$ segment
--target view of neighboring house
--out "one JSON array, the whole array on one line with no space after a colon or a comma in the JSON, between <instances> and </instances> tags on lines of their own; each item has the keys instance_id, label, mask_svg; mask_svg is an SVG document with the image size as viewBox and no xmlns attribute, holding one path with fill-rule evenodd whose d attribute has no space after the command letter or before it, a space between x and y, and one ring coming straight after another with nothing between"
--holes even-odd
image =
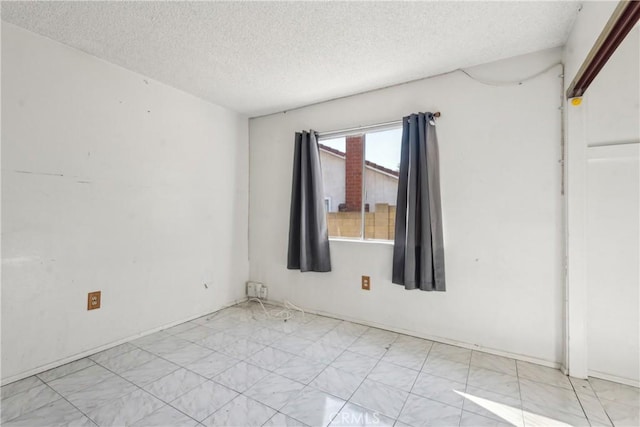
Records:
<instances>
[{"instance_id":1,"label":"view of neighboring house","mask_svg":"<svg viewBox=\"0 0 640 427\"><path fill-rule=\"evenodd\" d=\"M319 143L321 161L324 178L325 204L328 212L361 210L362 184L362 152L361 145L352 150L353 142L347 137L347 153ZM382 203L395 206L397 194L398 172L366 160L365 167L365 198L364 203L369 206L368 211L374 212L376 204ZM349 170L349 175L345 172Z\"/></svg>"}]
</instances>

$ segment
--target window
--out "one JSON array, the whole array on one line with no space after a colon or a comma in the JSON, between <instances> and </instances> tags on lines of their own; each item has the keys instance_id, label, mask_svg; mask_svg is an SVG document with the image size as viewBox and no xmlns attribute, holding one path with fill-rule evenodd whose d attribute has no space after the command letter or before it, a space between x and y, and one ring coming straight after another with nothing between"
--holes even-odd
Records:
<instances>
[{"instance_id":1,"label":"window","mask_svg":"<svg viewBox=\"0 0 640 427\"><path fill-rule=\"evenodd\" d=\"M394 240L395 218L402 128L396 128L347 135L339 138L319 138L321 161L322 165L329 237L376 239L381 240Z\"/></svg>"},{"instance_id":2,"label":"window","mask_svg":"<svg viewBox=\"0 0 640 427\"><path fill-rule=\"evenodd\" d=\"M324 198L325 208L325 212L330 212L331 210L331 199L330 197L326 197Z\"/></svg>"}]
</instances>

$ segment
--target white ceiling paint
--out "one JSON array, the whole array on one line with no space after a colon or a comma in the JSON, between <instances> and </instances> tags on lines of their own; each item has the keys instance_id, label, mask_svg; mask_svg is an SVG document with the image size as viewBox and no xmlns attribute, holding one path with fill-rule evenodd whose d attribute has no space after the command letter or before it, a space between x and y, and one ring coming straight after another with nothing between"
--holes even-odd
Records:
<instances>
[{"instance_id":1,"label":"white ceiling paint","mask_svg":"<svg viewBox=\"0 0 640 427\"><path fill-rule=\"evenodd\" d=\"M577 12L579 3L562 1L526 2L167 2L6 2L2 2L2 19L231 109L253 116L279 111L417 79L453 70L539 50L564 45Z\"/></svg>"}]
</instances>

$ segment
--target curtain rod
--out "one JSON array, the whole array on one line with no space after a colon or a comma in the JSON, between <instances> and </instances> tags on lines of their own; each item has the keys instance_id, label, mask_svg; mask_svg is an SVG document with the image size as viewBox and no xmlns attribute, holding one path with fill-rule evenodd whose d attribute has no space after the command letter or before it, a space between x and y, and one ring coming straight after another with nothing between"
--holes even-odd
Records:
<instances>
[{"instance_id":1,"label":"curtain rod","mask_svg":"<svg viewBox=\"0 0 640 427\"><path fill-rule=\"evenodd\" d=\"M581 66L566 92L567 99L582 96L599 73L622 42L635 26L640 19L640 2L623 0L619 3Z\"/></svg>"},{"instance_id":2,"label":"curtain rod","mask_svg":"<svg viewBox=\"0 0 640 427\"><path fill-rule=\"evenodd\" d=\"M344 129L331 131L317 132L318 137L322 138L326 138L330 136L336 137L354 132L376 129L384 129L398 126L402 125L402 120L397 120L388 122L362 126ZM437 118L441 116L441 112L436 112L432 115Z\"/></svg>"}]
</instances>

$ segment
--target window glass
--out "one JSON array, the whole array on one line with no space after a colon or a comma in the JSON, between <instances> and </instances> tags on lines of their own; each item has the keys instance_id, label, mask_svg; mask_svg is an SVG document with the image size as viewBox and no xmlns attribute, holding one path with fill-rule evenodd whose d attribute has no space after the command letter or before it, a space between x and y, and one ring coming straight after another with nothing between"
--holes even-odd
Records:
<instances>
[{"instance_id":1,"label":"window glass","mask_svg":"<svg viewBox=\"0 0 640 427\"><path fill-rule=\"evenodd\" d=\"M345 137L319 140L325 192L324 198L330 237L357 238L392 240L395 226L395 211L400 153L401 127L389 130L349 135Z\"/></svg>"}]
</instances>

